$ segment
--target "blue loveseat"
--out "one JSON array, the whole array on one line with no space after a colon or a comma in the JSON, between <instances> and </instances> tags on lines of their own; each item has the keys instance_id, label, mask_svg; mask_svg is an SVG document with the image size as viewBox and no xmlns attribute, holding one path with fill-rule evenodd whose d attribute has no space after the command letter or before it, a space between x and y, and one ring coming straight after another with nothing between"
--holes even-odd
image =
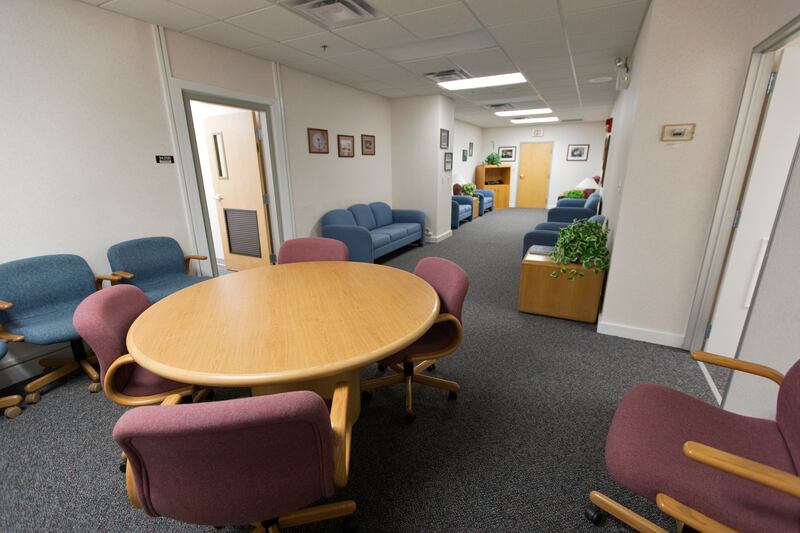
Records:
<instances>
[{"instance_id":1,"label":"blue loveseat","mask_svg":"<svg viewBox=\"0 0 800 533\"><path fill-rule=\"evenodd\" d=\"M473 199L471 196L453 195L451 202L451 229L457 229L462 221L469 220L469 221L473 220Z\"/></svg>"},{"instance_id":2,"label":"blue loveseat","mask_svg":"<svg viewBox=\"0 0 800 533\"><path fill-rule=\"evenodd\" d=\"M424 246L425 215L423 211L392 209L387 203L375 202L368 205L356 204L347 209L339 209L328 212L322 218L322 236L339 240L348 246L350 261L368 262L407 245L418 242L420 246Z\"/></svg>"},{"instance_id":3,"label":"blue loveseat","mask_svg":"<svg viewBox=\"0 0 800 533\"><path fill-rule=\"evenodd\" d=\"M531 246L540 246L543 252L549 252L556 245L560 230L569 224L545 222L537 225L535 229L525 234L523 240L523 248L522 250L523 256L527 253ZM604 225L607 217L601 215L593 215L588 220Z\"/></svg>"},{"instance_id":4,"label":"blue loveseat","mask_svg":"<svg viewBox=\"0 0 800 533\"><path fill-rule=\"evenodd\" d=\"M487 189L477 189L474 194L479 197L479 215L482 216L488 211L491 210L493 211L494 198L494 191Z\"/></svg>"}]
</instances>

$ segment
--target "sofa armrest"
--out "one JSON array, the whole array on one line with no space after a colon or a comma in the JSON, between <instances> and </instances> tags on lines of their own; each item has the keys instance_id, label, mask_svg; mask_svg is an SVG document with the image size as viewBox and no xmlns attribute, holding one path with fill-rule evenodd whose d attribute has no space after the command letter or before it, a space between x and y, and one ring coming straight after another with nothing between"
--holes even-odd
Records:
<instances>
[{"instance_id":1,"label":"sofa armrest","mask_svg":"<svg viewBox=\"0 0 800 533\"><path fill-rule=\"evenodd\" d=\"M595 214L592 210L583 208L573 207L557 207L549 210L547 214L547 222L566 222L570 223L576 220L583 220L589 218Z\"/></svg>"},{"instance_id":2,"label":"sofa armrest","mask_svg":"<svg viewBox=\"0 0 800 533\"><path fill-rule=\"evenodd\" d=\"M338 240L346 244L348 248L350 261L366 262L371 263L374 261L374 255L371 235L367 229L360 226L336 224L328 225L322 227L322 236Z\"/></svg>"},{"instance_id":3,"label":"sofa armrest","mask_svg":"<svg viewBox=\"0 0 800 533\"><path fill-rule=\"evenodd\" d=\"M455 201L451 199L451 229L456 229L460 226L459 215L459 204Z\"/></svg>"},{"instance_id":4,"label":"sofa armrest","mask_svg":"<svg viewBox=\"0 0 800 533\"><path fill-rule=\"evenodd\" d=\"M483 196L488 197L493 199L495 195L495 194L493 190L485 189L477 189L475 192Z\"/></svg>"},{"instance_id":5,"label":"sofa armrest","mask_svg":"<svg viewBox=\"0 0 800 533\"><path fill-rule=\"evenodd\" d=\"M424 234L426 216L424 212L419 210L403 209L392 209L393 223L419 223Z\"/></svg>"},{"instance_id":6,"label":"sofa armrest","mask_svg":"<svg viewBox=\"0 0 800 533\"><path fill-rule=\"evenodd\" d=\"M471 196L455 195L451 197L453 201L460 204L472 206L473 204L473 200Z\"/></svg>"},{"instance_id":7,"label":"sofa armrest","mask_svg":"<svg viewBox=\"0 0 800 533\"><path fill-rule=\"evenodd\" d=\"M535 245L546 246L555 246L559 233L556 231L534 230L525 234L523 240L523 248L522 252L523 257L530 247Z\"/></svg>"},{"instance_id":8,"label":"sofa armrest","mask_svg":"<svg viewBox=\"0 0 800 533\"><path fill-rule=\"evenodd\" d=\"M557 201L557 207L583 207L586 201L585 199L567 198L562 198Z\"/></svg>"},{"instance_id":9,"label":"sofa armrest","mask_svg":"<svg viewBox=\"0 0 800 533\"><path fill-rule=\"evenodd\" d=\"M534 230L553 231L558 232L563 228L569 225L569 223L563 222L546 222L538 224L534 227Z\"/></svg>"}]
</instances>

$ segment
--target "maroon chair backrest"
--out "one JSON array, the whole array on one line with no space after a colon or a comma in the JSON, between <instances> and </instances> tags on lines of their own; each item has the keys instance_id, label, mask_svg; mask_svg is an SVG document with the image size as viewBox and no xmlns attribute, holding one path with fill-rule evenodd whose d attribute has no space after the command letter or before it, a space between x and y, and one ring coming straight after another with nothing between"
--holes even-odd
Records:
<instances>
[{"instance_id":1,"label":"maroon chair backrest","mask_svg":"<svg viewBox=\"0 0 800 533\"><path fill-rule=\"evenodd\" d=\"M299 238L287 240L281 245L278 255L278 264L283 264L300 262L323 261L347 261L349 257L347 246L343 242L333 239L318 237L309 237L307 238Z\"/></svg>"},{"instance_id":2,"label":"maroon chair backrest","mask_svg":"<svg viewBox=\"0 0 800 533\"><path fill-rule=\"evenodd\" d=\"M89 345L97 357L100 368L101 384L104 379L106 371L117 358L128 353L126 342L127 333L134 320L150 306L150 302L141 289L132 285L115 285L96 292L87 297L78 305L73 316L73 324L77 332ZM124 365L116 375L115 384L118 390L122 390L129 379L133 365Z\"/></svg>"},{"instance_id":3,"label":"maroon chair backrest","mask_svg":"<svg viewBox=\"0 0 800 533\"><path fill-rule=\"evenodd\" d=\"M462 322L462 308L469 286L469 282L467 274L460 266L449 260L437 257L427 257L419 261L414 272L418 276L426 280L438 293L440 300L440 313L450 313Z\"/></svg>"},{"instance_id":4,"label":"maroon chair backrest","mask_svg":"<svg viewBox=\"0 0 800 533\"><path fill-rule=\"evenodd\" d=\"M333 436L327 406L319 396L308 390L209 403L142 407L125 412L114 428L113 437L125 453L132 469L141 506L150 516L165 516L190 523L217 526L243 525L268 520L302 508L322 498L333 496Z\"/></svg>"},{"instance_id":5,"label":"maroon chair backrest","mask_svg":"<svg viewBox=\"0 0 800 533\"><path fill-rule=\"evenodd\" d=\"M795 466L796 471L800 472L800 361L797 361L790 369L786 375L780 388L778 396L776 421L782 434Z\"/></svg>"}]
</instances>

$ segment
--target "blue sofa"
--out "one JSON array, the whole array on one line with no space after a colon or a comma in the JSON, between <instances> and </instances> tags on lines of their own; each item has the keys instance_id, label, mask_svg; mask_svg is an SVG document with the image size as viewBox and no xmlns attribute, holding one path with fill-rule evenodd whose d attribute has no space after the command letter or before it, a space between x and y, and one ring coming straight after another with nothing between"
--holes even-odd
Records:
<instances>
[{"instance_id":1,"label":"blue sofa","mask_svg":"<svg viewBox=\"0 0 800 533\"><path fill-rule=\"evenodd\" d=\"M494 191L486 189L477 189L474 194L479 197L479 215L483 216L487 211L492 210L493 212L494 196Z\"/></svg>"},{"instance_id":2,"label":"blue sofa","mask_svg":"<svg viewBox=\"0 0 800 533\"><path fill-rule=\"evenodd\" d=\"M523 256L527 253L531 246L536 246L545 247L541 249L544 252L551 252L557 241L560 229L569 224L551 223L546 222L537 225L534 230L529 232L524 235L522 252ZM603 225L606 221L606 217L602 215L593 215L589 220Z\"/></svg>"},{"instance_id":3,"label":"blue sofa","mask_svg":"<svg viewBox=\"0 0 800 533\"><path fill-rule=\"evenodd\" d=\"M375 259L409 244L418 243L423 247L424 241L425 215L423 211L392 209L387 203L375 202L368 205L356 204L346 209L339 209L328 212L322 218L322 236L342 241L348 246L350 261L371 262Z\"/></svg>"},{"instance_id":4,"label":"blue sofa","mask_svg":"<svg viewBox=\"0 0 800 533\"><path fill-rule=\"evenodd\" d=\"M575 220L581 220L590 218L598 213L602 197L596 192L589 196L586 200L574 199L561 199L554 208L548 210L547 217L547 222L556 223L566 226Z\"/></svg>"},{"instance_id":5,"label":"blue sofa","mask_svg":"<svg viewBox=\"0 0 800 533\"><path fill-rule=\"evenodd\" d=\"M462 221L466 220L471 221L473 218L473 199L471 196L455 195L451 197L451 229L457 229Z\"/></svg>"}]
</instances>

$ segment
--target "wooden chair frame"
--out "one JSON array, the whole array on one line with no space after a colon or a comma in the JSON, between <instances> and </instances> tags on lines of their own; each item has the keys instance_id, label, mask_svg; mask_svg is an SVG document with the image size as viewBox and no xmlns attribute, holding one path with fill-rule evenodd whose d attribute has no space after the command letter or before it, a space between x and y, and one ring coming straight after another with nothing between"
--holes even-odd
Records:
<instances>
[{"instance_id":1,"label":"wooden chair frame","mask_svg":"<svg viewBox=\"0 0 800 533\"><path fill-rule=\"evenodd\" d=\"M800 498L800 477L778 469L697 442L687 441L682 448L684 455L690 459L725 472L791 495ZM736 533L733 529L701 513L663 493L657 493L656 504L660 510L676 520L677 529L680 533L686 525L696 530L708 533ZM601 493L593 490L590 494L590 501L599 508L636 530L645 533L667 533L664 529ZM767 378L781 386L784 376L778 371L766 366L700 351L692 351L691 356L694 360Z\"/></svg>"},{"instance_id":2,"label":"wooden chair frame","mask_svg":"<svg viewBox=\"0 0 800 533\"><path fill-rule=\"evenodd\" d=\"M335 385L330 412L330 417L334 438L333 458L334 462L334 486L341 488L347 485L349 474L350 446L352 423L347 416L349 396L349 390L347 382L340 382ZM289 513L274 520L253 525L252 533L279 533L281 529L352 515L356 510L356 503L352 499L310 507ZM126 457L126 488L129 501L135 508L141 508L132 468ZM161 405L177 405L183 400L181 394L170 394L161 401Z\"/></svg>"},{"instance_id":3,"label":"wooden chair frame","mask_svg":"<svg viewBox=\"0 0 800 533\"><path fill-rule=\"evenodd\" d=\"M411 421L414 417L412 392L414 383L418 383L449 391L449 398L455 398L461 386L456 382L431 376L424 372L434 365L437 359L450 355L457 350L463 339L463 328L461 322L453 315L449 313L442 313L435 319L434 324L450 322L456 329L456 337L447 347L436 351L418 354L407 358L403 365L397 364L387 365L397 374L368 380L361 384L361 392L370 393L378 388L404 383L406 388L405 407L407 420Z\"/></svg>"},{"instance_id":4,"label":"wooden chair frame","mask_svg":"<svg viewBox=\"0 0 800 533\"><path fill-rule=\"evenodd\" d=\"M103 389L107 397L115 403L119 405L132 407L157 404L162 403L171 396L177 395L179 397L194 396L194 401L200 401L207 393L207 389L200 389L192 385L188 385L168 391L151 395L143 396L132 396L124 394L117 389L115 383L115 377L120 368L127 365L136 364L134 358L129 354L125 354L117 358L108 369L103 380ZM198 395L203 397L198 399Z\"/></svg>"}]
</instances>

